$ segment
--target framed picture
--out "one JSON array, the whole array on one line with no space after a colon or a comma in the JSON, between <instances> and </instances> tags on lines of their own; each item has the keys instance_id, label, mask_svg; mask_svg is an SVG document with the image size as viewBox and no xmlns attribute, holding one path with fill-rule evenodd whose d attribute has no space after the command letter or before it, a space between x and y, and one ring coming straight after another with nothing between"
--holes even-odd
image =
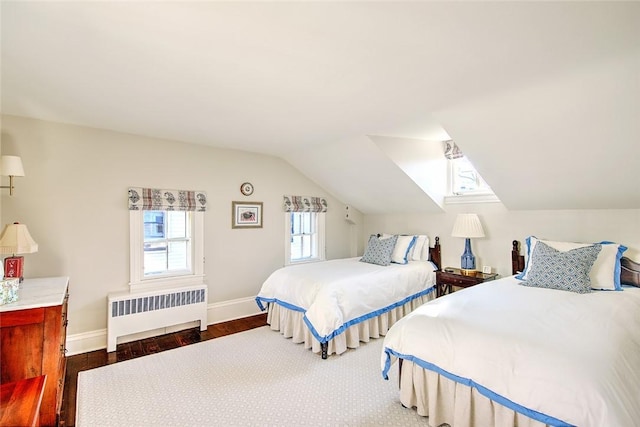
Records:
<instances>
[{"instance_id":1,"label":"framed picture","mask_svg":"<svg viewBox=\"0 0 640 427\"><path fill-rule=\"evenodd\" d=\"M246 202L232 201L232 228L262 228L262 212L263 202Z\"/></svg>"}]
</instances>

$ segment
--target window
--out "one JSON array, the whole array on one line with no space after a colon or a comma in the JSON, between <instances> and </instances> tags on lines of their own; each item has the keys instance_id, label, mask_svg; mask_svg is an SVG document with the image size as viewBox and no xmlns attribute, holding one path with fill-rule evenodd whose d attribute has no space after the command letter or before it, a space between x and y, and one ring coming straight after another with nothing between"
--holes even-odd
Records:
<instances>
[{"instance_id":1,"label":"window","mask_svg":"<svg viewBox=\"0 0 640 427\"><path fill-rule=\"evenodd\" d=\"M207 202L206 193L201 191L173 190L135 187L130 187L128 192L130 219L130 288L135 290L167 285L176 286L199 285L203 283L204 275L204 250L203 225Z\"/></svg>"},{"instance_id":2,"label":"window","mask_svg":"<svg viewBox=\"0 0 640 427\"><path fill-rule=\"evenodd\" d=\"M191 223L190 212L180 211L144 211L144 219L143 274L144 278L172 275L191 274Z\"/></svg>"},{"instance_id":3,"label":"window","mask_svg":"<svg viewBox=\"0 0 640 427\"><path fill-rule=\"evenodd\" d=\"M203 237L203 212L158 210L131 210L130 215L130 286L138 290L155 286L174 285L189 285L202 283L204 274Z\"/></svg>"},{"instance_id":4,"label":"window","mask_svg":"<svg viewBox=\"0 0 640 427\"><path fill-rule=\"evenodd\" d=\"M286 264L290 264L324 260L325 256L324 233L325 235L325 214L316 212L285 212L286 226Z\"/></svg>"},{"instance_id":5,"label":"window","mask_svg":"<svg viewBox=\"0 0 640 427\"><path fill-rule=\"evenodd\" d=\"M482 178L468 159L464 156L456 159L450 160L451 176L451 193L456 195L474 193L492 193L491 189Z\"/></svg>"},{"instance_id":6,"label":"window","mask_svg":"<svg viewBox=\"0 0 640 427\"><path fill-rule=\"evenodd\" d=\"M465 156L448 160L448 165L449 177L448 181L449 185L449 194L446 198L447 203L493 202L499 201L489 186L476 170L472 164Z\"/></svg>"}]
</instances>

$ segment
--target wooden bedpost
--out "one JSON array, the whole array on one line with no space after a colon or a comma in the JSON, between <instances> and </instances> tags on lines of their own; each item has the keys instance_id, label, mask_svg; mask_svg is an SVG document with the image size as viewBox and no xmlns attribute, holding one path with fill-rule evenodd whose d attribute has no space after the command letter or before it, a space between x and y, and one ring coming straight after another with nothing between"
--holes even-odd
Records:
<instances>
[{"instance_id":1,"label":"wooden bedpost","mask_svg":"<svg viewBox=\"0 0 640 427\"><path fill-rule=\"evenodd\" d=\"M430 259L438 268L440 270L442 269L441 258L441 249L438 236L436 236L435 239L434 247L433 248L429 248L430 258Z\"/></svg>"},{"instance_id":2,"label":"wooden bedpost","mask_svg":"<svg viewBox=\"0 0 640 427\"><path fill-rule=\"evenodd\" d=\"M323 359L327 359L328 357L328 342L324 342L322 343L321 344L321 358Z\"/></svg>"},{"instance_id":3,"label":"wooden bedpost","mask_svg":"<svg viewBox=\"0 0 640 427\"><path fill-rule=\"evenodd\" d=\"M520 255L519 244L518 240L513 240L512 245L512 250L511 254L512 262L512 274L518 274L524 270L525 262L524 256Z\"/></svg>"}]
</instances>

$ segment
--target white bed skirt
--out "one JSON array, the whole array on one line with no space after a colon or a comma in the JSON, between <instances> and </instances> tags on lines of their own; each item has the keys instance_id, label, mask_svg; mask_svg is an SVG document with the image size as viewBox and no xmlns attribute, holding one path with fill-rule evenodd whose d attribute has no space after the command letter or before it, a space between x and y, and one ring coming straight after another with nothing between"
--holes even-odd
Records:
<instances>
[{"instance_id":1,"label":"white bed skirt","mask_svg":"<svg viewBox=\"0 0 640 427\"><path fill-rule=\"evenodd\" d=\"M497 403L483 395L476 389L451 380L433 371L425 369L407 360L403 360L400 378L400 401L406 408L416 408L418 415L428 416L428 422L431 427L436 427L443 424L458 427L545 427L544 423L534 420Z\"/></svg>"},{"instance_id":2,"label":"white bed skirt","mask_svg":"<svg viewBox=\"0 0 640 427\"><path fill-rule=\"evenodd\" d=\"M344 353L349 348L357 348L361 342L367 342L373 338L379 338L385 335L390 327L400 319L421 305L435 298L435 291L417 298L401 306L391 310L379 316L371 318L348 328L342 333L328 342L328 355ZM271 302L268 306L267 322L272 330L279 331L286 338L292 338L293 343L304 343L305 350L311 348L314 353L319 353L321 349L320 342L313 336L303 320L304 313L288 309Z\"/></svg>"}]
</instances>

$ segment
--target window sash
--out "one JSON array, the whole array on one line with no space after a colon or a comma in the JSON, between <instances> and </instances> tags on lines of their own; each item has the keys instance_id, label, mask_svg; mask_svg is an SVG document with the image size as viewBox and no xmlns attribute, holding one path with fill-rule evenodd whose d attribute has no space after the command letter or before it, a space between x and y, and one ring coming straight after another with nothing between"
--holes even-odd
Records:
<instances>
[{"instance_id":1,"label":"window sash","mask_svg":"<svg viewBox=\"0 0 640 427\"><path fill-rule=\"evenodd\" d=\"M202 284L204 280L204 241L203 237L204 223L204 211L189 212L190 219L188 223L190 240L190 252L187 258L191 264L188 269L170 271L164 274L144 275L144 219L142 210L130 210L130 290L142 290L165 286L185 286ZM185 239L160 239L168 242L184 240Z\"/></svg>"},{"instance_id":2,"label":"window sash","mask_svg":"<svg viewBox=\"0 0 640 427\"><path fill-rule=\"evenodd\" d=\"M318 261L325 259L324 229L325 215L313 212L285 212L286 231L285 246L285 265L300 263Z\"/></svg>"}]
</instances>

